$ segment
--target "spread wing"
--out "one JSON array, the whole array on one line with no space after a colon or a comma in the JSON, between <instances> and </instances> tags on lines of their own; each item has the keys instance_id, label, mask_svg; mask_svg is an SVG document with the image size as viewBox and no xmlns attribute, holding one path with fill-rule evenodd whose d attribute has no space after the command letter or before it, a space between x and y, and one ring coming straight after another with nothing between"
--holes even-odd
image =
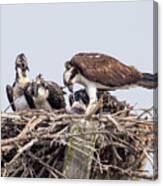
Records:
<instances>
[{"instance_id":1,"label":"spread wing","mask_svg":"<svg viewBox=\"0 0 163 186\"><path fill-rule=\"evenodd\" d=\"M47 99L48 99L48 101L52 108L56 109L60 109L65 108L66 104L65 105L64 93L63 89L57 84L51 81L46 82L48 83L48 85L49 95Z\"/></svg>"},{"instance_id":2,"label":"spread wing","mask_svg":"<svg viewBox=\"0 0 163 186\"><path fill-rule=\"evenodd\" d=\"M80 53L76 55L71 59L70 64L76 67L84 77L86 77L88 80L96 82L106 86L113 87L118 87L126 85L135 84L142 76L142 74L137 70L134 67L125 65L121 63L121 62L114 58L103 54L93 53Z\"/></svg>"},{"instance_id":3,"label":"spread wing","mask_svg":"<svg viewBox=\"0 0 163 186\"><path fill-rule=\"evenodd\" d=\"M14 103L13 92L13 88L9 85L6 86L6 90L8 101L9 101L13 111L17 111L16 110Z\"/></svg>"}]
</instances>

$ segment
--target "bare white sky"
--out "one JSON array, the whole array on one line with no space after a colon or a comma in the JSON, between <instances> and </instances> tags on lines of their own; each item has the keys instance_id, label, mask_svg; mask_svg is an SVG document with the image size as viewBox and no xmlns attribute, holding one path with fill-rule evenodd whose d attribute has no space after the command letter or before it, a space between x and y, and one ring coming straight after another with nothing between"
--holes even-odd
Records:
<instances>
[{"instance_id":1,"label":"bare white sky","mask_svg":"<svg viewBox=\"0 0 163 186\"><path fill-rule=\"evenodd\" d=\"M153 73L153 0L141 0L143 1L127 2L114 2L92 3L71 3L49 4L7 5L2 5L1 8L1 57L1 71L0 75L1 79L1 103L2 111L8 104L5 91L6 84L12 84L15 77L14 65L16 55L23 51L26 54L29 60L30 74L32 80L40 71L46 79L49 79L63 85L62 77L64 69L64 62L70 59L75 53L82 52L101 52L117 58L125 64L132 65L141 71ZM153 91L140 88L134 88L129 90L122 90L114 92L120 100L126 100L133 105L137 103L137 107L148 107L153 105Z\"/></svg>"}]
</instances>

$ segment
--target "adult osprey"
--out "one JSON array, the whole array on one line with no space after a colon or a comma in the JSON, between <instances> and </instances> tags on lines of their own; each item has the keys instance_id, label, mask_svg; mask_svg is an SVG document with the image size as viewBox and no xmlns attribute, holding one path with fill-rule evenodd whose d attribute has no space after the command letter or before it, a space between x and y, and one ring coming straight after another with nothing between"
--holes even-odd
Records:
<instances>
[{"instance_id":1,"label":"adult osprey","mask_svg":"<svg viewBox=\"0 0 163 186\"><path fill-rule=\"evenodd\" d=\"M64 93L63 88L58 85L57 83L50 81L45 81L40 73L36 78L36 80L32 82L30 86L26 89L25 94L26 99L30 101L32 99L36 108L39 109L51 110L54 109L61 109L65 108L66 104L65 105Z\"/></svg>"},{"instance_id":2,"label":"adult osprey","mask_svg":"<svg viewBox=\"0 0 163 186\"><path fill-rule=\"evenodd\" d=\"M15 81L12 86L8 85L6 87L6 91L8 99L13 110L14 111L18 111L23 110L29 108L29 104L26 99L24 95L24 91L30 84L30 80L28 74L29 69L26 56L22 53L16 57L15 66L16 74ZM34 108L34 104L33 104L32 100L29 100L30 104L30 108Z\"/></svg>"},{"instance_id":3,"label":"adult osprey","mask_svg":"<svg viewBox=\"0 0 163 186\"><path fill-rule=\"evenodd\" d=\"M89 105L85 114L89 113L92 106L96 104L97 100L96 93L97 93L97 89L102 90L113 90L132 87L133 86L139 86L150 89L157 87L157 74L142 73L132 66L128 66L122 63L118 60L110 56L104 54L96 53L79 53L74 56L71 60L65 63L65 67L66 69L64 73L64 83L69 89L71 92L73 89L73 84L78 83L84 85L88 94L89 98Z\"/></svg>"}]
</instances>

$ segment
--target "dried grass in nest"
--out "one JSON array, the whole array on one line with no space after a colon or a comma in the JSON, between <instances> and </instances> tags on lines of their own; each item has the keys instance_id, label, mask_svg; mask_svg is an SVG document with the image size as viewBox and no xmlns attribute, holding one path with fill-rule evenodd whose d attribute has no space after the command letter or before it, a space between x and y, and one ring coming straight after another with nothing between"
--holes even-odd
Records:
<instances>
[{"instance_id":1,"label":"dried grass in nest","mask_svg":"<svg viewBox=\"0 0 163 186\"><path fill-rule=\"evenodd\" d=\"M11 113L1 113L1 118L2 122L1 127L1 134L2 138L1 143L1 175L7 177L35 177L58 178L67 178L63 171L64 165L66 148L70 145L70 139L74 138L78 138L79 141L84 139L80 137L86 135L96 135L96 139L94 148L87 143L87 148L93 151L92 161L90 165L90 179L136 179L140 178L145 179L153 179L157 178L157 165L153 160L152 156L156 158L157 150L157 132L156 121L154 121L153 113L153 109L142 110L138 112L131 109L125 109L111 114L103 113L91 116L88 120L88 122L96 121L98 124L96 131L90 131L80 132L73 134L70 129L74 124L83 122L84 115L77 115L66 113L65 111L51 112L40 110L33 110ZM145 170L146 161L152 164L153 172ZM71 148L78 150L80 143L75 145L71 144ZM80 148L79 153L85 153Z\"/></svg>"}]
</instances>

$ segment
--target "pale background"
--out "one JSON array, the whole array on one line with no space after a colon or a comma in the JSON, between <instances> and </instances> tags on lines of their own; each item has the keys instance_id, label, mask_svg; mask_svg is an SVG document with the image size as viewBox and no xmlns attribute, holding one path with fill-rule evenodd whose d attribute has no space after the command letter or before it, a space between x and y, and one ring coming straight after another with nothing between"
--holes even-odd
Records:
<instances>
[{"instance_id":1,"label":"pale background","mask_svg":"<svg viewBox=\"0 0 163 186\"><path fill-rule=\"evenodd\" d=\"M92 184L99 185L113 184L116 185L129 185L133 184L148 185L154 184L153 182L144 181L144 182L128 182L118 181L120 182L114 181L106 181L100 182L102 181L97 181L81 180L83 181L77 180L51 180L47 180L43 179L39 182L38 179L32 180L34 179L28 179L29 183L28 181L27 183L27 179L11 179L13 178L7 179L1 178L0 180L1 184L8 185L23 185L21 184L27 185L31 184L40 185L68 185L66 184L76 185L76 184L81 185L85 184L86 185ZM13 52L11 59L12 67L11 71L7 69L6 73L7 75L7 72L12 75L12 76L9 81L9 76L6 83L11 82L12 82L13 72L14 74L13 67L14 59L16 54ZM162 185L163 181L162 176L163 178L163 171L161 171L161 166L159 166L160 171L160 179L156 182L155 183L155 185ZM162 82L161 68L162 70L162 65L161 63L159 64L160 80L160 85L159 92L161 92L159 95L162 95L161 80ZM163 6L163 2L162 0L158 0L160 7L159 16L161 20L163 16L163 14L161 10ZM28 0L21 1L23 0L17 1L6 0L5 3L8 2L12 3L17 2L38 2L38 1L34 0L32 1ZM159 164L162 164L162 159L163 151L159 143L159 155L160 159ZM117 55L117 45L116 47L116 51L109 51L109 53L115 55L113 56L117 57L121 59L125 59L123 58L125 57ZM163 27L160 20L159 21L159 33L163 32ZM162 42L159 42L159 48L161 48L163 41L161 35L158 39ZM40 54L39 55L43 55L42 53L37 51L35 52L33 51L38 58L38 52ZM27 54L32 62L33 58L29 52ZM163 129L161 125L159 127L160 135L163 131ZM159 56L159 61L161 61L162 57L162 53L160 51ZM160 111L159 112L160 118L159 120L161 124L162 118L161 120L162 116ZM159 142L163 140L162 134L160 137ZM40 61L36 61L38 65L41 65ZM39 0L40 3L41 2L47 2L44 0ZM159 102L161 103L162 97L160 96ZM1 100L5 103L6 101L4 101L4 96ZM33 76L35 76L35 73L39 73L37 72L33 72ZM160 110L162 109L161 104L159 104L160 108ZM4 3L4 1L0 0L0 3ZM50 0L49 2L55 2L54 0ZM125 48L126 46L126 42L124 42ZM151 70L147 68L143 70ZM106 50L101 51L106 53ZM30 64L31 68L34 65ZM1 72L4 71L1 67ZM2 56L2 49L1 51L1 58ZM1 59L1 66L2 64L2 57ZM123 35L121 39L125 39L123 37ZM146 99L146 96L144 96L144 99ZM32 44L30 47L33 48ZM53 53L55 57L56 54ZM125 63L130 63L125 61ZM1 84L1 88L2 86L4 84ZM12 30L15 27L13 26ZM40 47L40 43L38 46ZM71 57L71 55L67 57ZM8 51L7 54L9 55ZM23 27L20 28L23 29ZM17 51L18 52L22 50ZM137 51L138 50L134 51L137 52ZM143 67L139 66L141 67L140 69ZM6 106L5 104L3 105Z\"/></svg>"},{"instance_id":2,"label":"pale background","mask_svg":"<svg viewBox=\"0 0 163 186\"><path fill-rule=\"evenodd\" d=\"M50 79L62 85L63 81L62 79L64 68L64 62L70 59L75 54L79 52L101 52L112 56L129 65L133 65L141 71L153 73L153 12L153 4L151 0L146 1L126 2L80 3L76 4L72 3L23 5L3 5L1 8L1 44L2 48L1 65L1 108L3 109L8 106L5 89L6 84L12 84L15 77L14 65L16 55L22 52L26 54L29 60L30 76L33 80L38 73L42 73L46 79ZM135 88L126 91L122 90L114 92L120 100L126 100L137 107L151 107L153 104L153 91L141 88Z\"/></svg>"}]
</instances>

